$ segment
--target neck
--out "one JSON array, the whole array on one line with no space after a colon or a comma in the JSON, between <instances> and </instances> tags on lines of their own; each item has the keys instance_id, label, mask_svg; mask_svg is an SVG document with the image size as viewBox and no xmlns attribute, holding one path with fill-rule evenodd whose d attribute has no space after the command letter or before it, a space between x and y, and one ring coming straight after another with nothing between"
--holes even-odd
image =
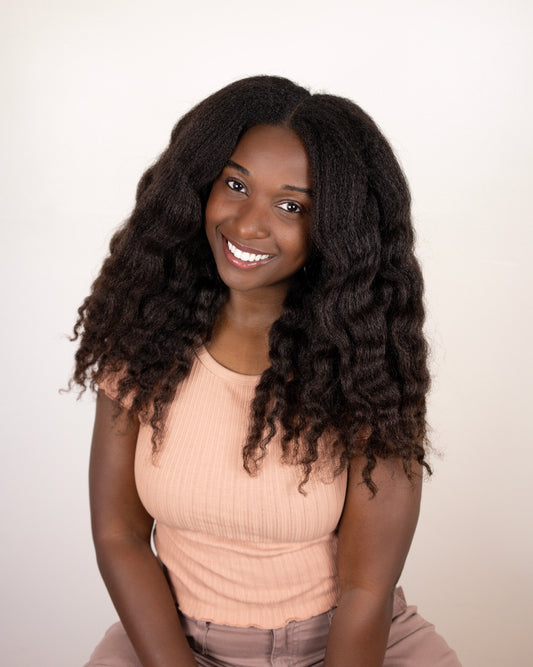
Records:
<instances>
[{"instance_id":1,"label":"neck","mask_svg":"<svg viewBox=\"0 0 533 667\"><path fill-rule=\"evenodd\" d=\"M265 290L265 292L243 293L234 293L230 291L229 297L219 313L207 348L211 355L220 363L228 368L241 373L254 375L261 373L270 366L269 349L269 334L272 324L281 316L283 300L278 297L274 299L271 291Z\"/></svg>"},{"instance_id":2,"label":"neck","mask_svg":"<svg viewBox=\"0 0 533 667\"><path fill-rule=\"evenodd\" d=\"M272 325L282 314L284 294L281 298L279 294L274 295L266 290L262 293L242 293L230 291L228 300L221 309L221 318L233 326L256 335L262 333L267 335Z\"/></svg>"}]
</instances>

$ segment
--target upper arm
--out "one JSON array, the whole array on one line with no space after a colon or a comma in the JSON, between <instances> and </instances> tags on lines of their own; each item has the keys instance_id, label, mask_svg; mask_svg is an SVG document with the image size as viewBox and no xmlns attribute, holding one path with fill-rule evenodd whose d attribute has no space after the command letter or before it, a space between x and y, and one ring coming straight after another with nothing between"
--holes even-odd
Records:
<instances>
[{"instance_id":1,"label":"upper arm","mask_svg":"<svg viewBox=\"0 0 533 667\"><path fill-rule=\"evenodd\" d=\"M373 498L361 475L366 460L354 459L350 465L346 498L338 533L338 572L342 591L352 588L362 588L379 594L390 595L402 571L417 523L421 497L422 471L419 465L413 462L411 480L406 477L401 460L395 459L378 459L371 477L379 489Z\"/></svg>"},{"instance_id":2,"label":"upper arm","mask_svg":"<svg viewBox=\"0 0 533 667\"><path fill-rule=\"evenodd\" d=\"M154 520L146 511L139 498L136 488L134 476L134 466L135 450L139 428L139 420L122 407L117 415L117 404L101 390L98 392L89 468L89 482L92 528L95 544L112 537L133 537L149 541Z\"/></svg>"}]
</instances>

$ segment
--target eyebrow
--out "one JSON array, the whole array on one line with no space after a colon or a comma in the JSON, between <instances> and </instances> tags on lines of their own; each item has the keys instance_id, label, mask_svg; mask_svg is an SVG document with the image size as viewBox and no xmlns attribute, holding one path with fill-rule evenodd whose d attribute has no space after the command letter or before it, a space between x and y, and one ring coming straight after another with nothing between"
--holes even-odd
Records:
<instances>
[{"instance_id":1,"label":"eyebrow","mask_svg":"<svg viewBox=\"0 0 533 667\"><path fill-rule=\"evenodd\" d=\"M283 185L280 187L284 190L290 190L300 192L308 195L312 197L312 190L308 188L302 188L297 186L289 185Z\"/></svg>"},{"instance_id":2,"label":"eyebrow","mask_svg":"<svg viewBox=\"0 0 533 667\"><path fill-rule=\"evenodd\" d=\"M295 191L300 192L312 196L312 190L308 188L304 188L292 185L285 184L280 187L284 190ZM247 176L251 174L246 168L230 159L229 159L226 165L232 167Z\"/></svg>"},{"instance_id":3,"label":"eyebrow","mask_svg":"<svg viewBox=\"0 0 533 667\"><path fill-rule=\"evenodd\" d=\"M229 159L227 163L227 166L231 166L245 175L249 176L251 174L250 173L246 168L230 159Z\"/></svg>"}]
</instances>

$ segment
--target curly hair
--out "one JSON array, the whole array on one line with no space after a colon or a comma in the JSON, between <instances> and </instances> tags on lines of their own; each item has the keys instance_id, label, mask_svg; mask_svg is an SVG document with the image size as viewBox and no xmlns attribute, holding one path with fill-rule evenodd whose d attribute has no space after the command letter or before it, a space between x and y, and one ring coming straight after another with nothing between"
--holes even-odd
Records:
<instances>
[{"instance_id":1,"label":"curly hair","mask_svg":"<svg viewBox=\"0 0 533 667\"><path fill-rule=\"evenodd\" d=\"M73 381L94 388L107 374L119 372L118 399L130 396L131 410L150 423L155 452L161 443L167 411L177 387L190 371L195 349L209 341L218 314L227 297L227 289L220 279L204 232L204 211L212 184L227 163L241 136L251 127L263 124L290 127L301 139L309 159L313 190L310 237L311 252L305 268L294 276L278 320L270 327L270 367L262 373L252 401L248 439L243 448L243 465L250 474L256 473L274 434L280 430L284 461L302 466L301 491L319 457L321 438L326 439L341 472L355 455L367 457L362 477L372 493L377 491L371 475L378 458L399 457L409 478L414 460L430 470L425 458L426 445L425 398L429 385L426 344L422 331L424 318L422 276L413 251L414 235L410 217L410 195L406 180L392 150L372 119L350 100L325 94L314 94L284 78L259 75L230 84L193 108L174 127L168 147L141 178L132 215L111 239L110 252L88 296L79 309L73 339L80 338Z\"/></svg>"}]
</instances>

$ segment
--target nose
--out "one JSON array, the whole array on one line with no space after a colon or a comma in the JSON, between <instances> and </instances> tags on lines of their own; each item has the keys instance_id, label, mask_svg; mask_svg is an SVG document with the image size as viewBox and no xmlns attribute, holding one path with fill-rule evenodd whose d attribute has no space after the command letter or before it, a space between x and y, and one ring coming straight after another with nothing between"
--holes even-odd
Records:
<instances>
[{"instance_id":1,"label":"nose","mask_svg":"<svg viewBox=\"0 0 533 667\"><path fill-rule=\"evenodd\" d=\"M262 203L255 197L251 196L244 200L235 212L233 222L233 226L236 233L241 239L263 238L267 238L269 234L269 219L271 214L270 209L266 202Z\"/></svg>"}]
</instances>

